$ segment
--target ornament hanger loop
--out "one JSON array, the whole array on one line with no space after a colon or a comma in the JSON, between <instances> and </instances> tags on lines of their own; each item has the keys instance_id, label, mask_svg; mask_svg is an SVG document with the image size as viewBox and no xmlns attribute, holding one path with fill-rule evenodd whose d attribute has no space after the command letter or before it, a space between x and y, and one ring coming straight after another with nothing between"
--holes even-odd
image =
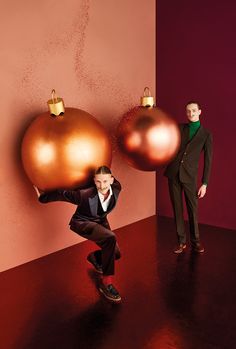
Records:
<instances>
[{"instance_id":1,"label":"ornament hanger loop","mask_svg":"<svg viewBox=\"0 0 236 349\"><path fill-rule=\"evenodd\" d=\"M49 109L51 115L54 116L63 115L65 111L64 103L62 98L56 96L56 94L55 89L52 89L51 94L51 99L47 102Z\"/></svg>"},{"instance_id":2,"label":"ornament hanger loop","mask_svg":"<svg viewBox=\"0 0 236 349\"><path fill-rule=\"evenodd\" d=\"M154 107L154 99L151 95L151 93L149 87L145 87L144 90L143 95L140 100L141 106L144 107L150 108Z\"/></svg>"},{"instance_id":3,"label":"ornament hanger loop","mask_svg":"<svg viewBox=\"0 0 236 349\"><path fill-rule=\"evenodd\" d=\"M52 89L51 94L51 98L54 104L56 103L58 98L57 98L55 89Z\"/></svg>"},{"instance_id":4,"label":"ornament hanger loop","mask_svg":"<svg viewBox=\"0 0 236 349\"><path fill-rule=\"evenodd\" d=\"M150 87L145 87L144 89L143 96L145 97L149 96L147 97L151 97L151 92L149 88Z\"/></svg>"}]
</instances>

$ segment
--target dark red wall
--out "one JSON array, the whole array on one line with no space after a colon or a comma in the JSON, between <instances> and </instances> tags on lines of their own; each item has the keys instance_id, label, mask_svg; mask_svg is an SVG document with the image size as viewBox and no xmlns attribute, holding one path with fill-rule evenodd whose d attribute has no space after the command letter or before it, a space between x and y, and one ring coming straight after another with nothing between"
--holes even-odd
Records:
<instances>
[{"instance_id":1,"label":"dark red wall","mask_svg":"<svg viewBox=\"0 0 236 349\"><path fill-rule=\"evenodd\" d=\"M200 0L196 1L182 0L158 0L157 5L157 104L170 113L177 121L182 122L186 120L184 107L187 101L194 99L200 102L202 106L202 114L201 121L204 126L212 131L214 142L214 152L212 172L206 197L199 202L199 221L202 223L236 229L236 119L236 1L222 1ZM157 174L158 215L173 216L168 196L167 181L162 175L162 170Z\"/></svg>"}]
</instances>

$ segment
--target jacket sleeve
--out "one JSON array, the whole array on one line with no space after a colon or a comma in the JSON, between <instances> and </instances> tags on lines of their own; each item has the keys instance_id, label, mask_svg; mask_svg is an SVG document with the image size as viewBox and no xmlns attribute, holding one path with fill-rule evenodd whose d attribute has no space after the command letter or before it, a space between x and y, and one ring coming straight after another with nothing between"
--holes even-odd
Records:
<instances>
[{"instance_id":1,"label":"jacket sleeve","mask_svg":"<svg viewBox=\"0 0 236 349\"><path fill-rule=\"evenodd\" d=\"M202 183L207 184L208 184L211 170L212 163L213 147L213 142L212 135L213 134L209 133L204 146L204 166L202 179Z\"/></svg>"},{"instance_id":2,"label":"jacket sleeve","mask_svg":"<svg viewBox=\"0 0 236 349\"><path fill-rule=\"evenodd\" d=\"M39 201L42 203L46 203L56 201L62 201L69 202L73 204L79 205L81 200L80 190L54 190L56 191L46 192L41 194L39 198Z\"/></svg>"}]
</instances>

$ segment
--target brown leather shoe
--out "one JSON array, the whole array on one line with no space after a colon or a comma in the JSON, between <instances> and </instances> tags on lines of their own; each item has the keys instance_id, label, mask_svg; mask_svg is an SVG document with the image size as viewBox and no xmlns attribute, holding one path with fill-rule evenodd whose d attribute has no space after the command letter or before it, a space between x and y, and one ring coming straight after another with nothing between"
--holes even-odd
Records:
<instances>
[{"instance_id":1,"label":"brown leather shoe","mask_svg":"<svg viewBox=\"0 0 236 349\"><path fill-rule=\"evenodd\" d=\"M192 251L198 253L202 253L206 250L204 248L201 244L197 244L194 246L192 246Z\"/></svg>"},{"instance_id":2,"label":"brown leather shoe","mask_svg":"<svg viewBox=\"0 0 236 349\"><path fill-rule=\"evenodd\" d=\"M181 243L180 245L179 243L179 245L174 251L175 254L179 254L183 253L186 248L186 244Z\"/></svg>"}]
</instances>

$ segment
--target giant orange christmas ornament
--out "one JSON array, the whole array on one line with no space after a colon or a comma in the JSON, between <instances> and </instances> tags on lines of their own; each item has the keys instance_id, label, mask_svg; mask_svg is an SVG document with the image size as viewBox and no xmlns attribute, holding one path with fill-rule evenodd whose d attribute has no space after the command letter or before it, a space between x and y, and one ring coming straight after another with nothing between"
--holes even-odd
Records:
<instances>
[{"instance_id":1,"label":"giant orange christmas ornament","mask_svg":"<svg viewBox=\"0 0 236 349\"><path fill-rule=\"evenodd\" d=\"M177 123L172 118L159 108L154 106L154 98L151 97L149 88L145 86L143 98L141 96L141 105L130 110L124 115L118 127L117 136L118 146L124 158L130 166L143 171L153 171L158 169L158 167L167 164L176 154L180 144L180 133Z\"/></svg>"},{"instance_id":2,"label":"giant orange christmas ornament","mask_svg":"<svg viewBox=\"0 0 236 349\"><path fill-rule=\"evenodd\" d=\"M90 183L92 179L94 171L97 167L104 165L111 166L111 144L107 133L101 124L91 115L83 110L72 108L65 108L63 100L55 95L55 89L52 92L52 99L48 101L49 111L42 114L35 118L27 130L24 136L22 144L22 160L25 171L31 182L39 188L46 191L61 188L68 188L83 187Z\"/></svg>"}]
</instances>

